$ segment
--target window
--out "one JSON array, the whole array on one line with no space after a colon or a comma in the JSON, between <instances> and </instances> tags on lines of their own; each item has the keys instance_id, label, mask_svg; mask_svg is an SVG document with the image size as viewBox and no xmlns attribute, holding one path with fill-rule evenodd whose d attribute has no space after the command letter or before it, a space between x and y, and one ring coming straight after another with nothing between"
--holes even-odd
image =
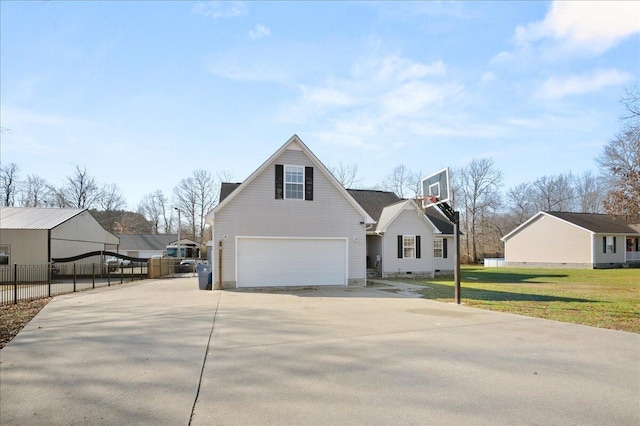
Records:
<instances>
[{"instance_id":1,"label":"window","mask_svg":"<svg viewBox=\"0 0 640 426\"><path fill-rule=\"evenodd\" d=\"M443 239L439 238L435 238L437 239L434 239L434 258L443 258Z\"/></svg>"},{"instance_id":2,"label":"window","mask_svg":"<svg viewBox=\"0 0 640 426\"><path fill-rule=\"evenodd\" d=\"M421 259L421 241L420 236L402 235L397 235L397 257L400 259L404 258L413 259Z\"/></svg>"},{"instance_id":3,"label":"window","mask_svg":"<svg viewBox=\"0 0 640 426\"><path fill-rule=\"evenodd\" d=\"M296 166L285 166L285 199L304 199L304 167Z\"/></svg>"},{"instance_id":4,"label":"window","mask_svg":"<svg viewBox=\"0 0 640 426\"><path fill-rule=\"evenodd\" d=\"M10 246L8 245L0 245L0 265L9 265L10 263Z\"/></svg>"},{"instance_id":5,"label":"window","mask_svg":"<svg viewBox=\"0 0 640 426\"><path fill-rule=\"evenodd\" d=\"M616 253L617 249L616 244L616 237L614 236L605 236L607 237L603 237L603 253Z\"/></svg>"},{"instance_id":6,"label":"window","mask_svg":"<svg viewBox=\"0 0 640 426\"><path fill-rule=\"evenodd\" d=\"M283 200L284 199L293 199L313 201L313 167L307 166L287 166L280 164L275 164L275 199Z\"/></svg>"},{"instance_id":7,"label":"window","mask_svg":"<svg viewBox=\"0 0 640 426\"><path fill-rule=\"evenodd\" d=\"M413 236L403 236L403 258L415 258L415 237Z\"/></svg>"}]
</instances>

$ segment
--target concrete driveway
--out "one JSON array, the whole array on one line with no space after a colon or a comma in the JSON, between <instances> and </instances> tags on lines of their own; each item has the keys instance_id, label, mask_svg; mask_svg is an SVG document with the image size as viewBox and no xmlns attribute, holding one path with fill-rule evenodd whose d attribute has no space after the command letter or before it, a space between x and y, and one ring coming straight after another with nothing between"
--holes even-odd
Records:
<instances>
[{"instance_id":1,"label":"concrete driveway","mask_svg":"<svg viewBox=\"0 0 640 426\"><path fill-rule=\"evenodd\" d=\"M195 278L149 281L55 298L0 354L0 424L191 424L196 425L333 424L581 424L640 424L640 335L485 311L409 297L411 293L365 288L337 288L277 291L198 291Z\"/></svg>"}]
</instances>

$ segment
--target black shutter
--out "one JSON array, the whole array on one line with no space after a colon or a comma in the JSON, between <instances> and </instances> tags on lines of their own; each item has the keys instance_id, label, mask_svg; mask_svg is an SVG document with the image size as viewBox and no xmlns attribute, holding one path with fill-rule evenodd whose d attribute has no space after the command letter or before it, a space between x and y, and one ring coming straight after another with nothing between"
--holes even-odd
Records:
<instances>
[{"instance_id":1,"label":"black shutter","mask_svg":"<svg viewBox=\"0 0 640 426\"><path fill-rule=\"evenodd\" d=\"M421 246L420 242L421 240L419 235L415 237L415 241L416 249L415 247L416 258L421 258Z\"/></svg>"},{"instance_id":2,"label":"black shutter","mask_svg":"<svg viewBox=\"0 0 640 426\"><path fill-rule=\"evenodd\" d=\"M313 201L313 167L305 167L305 200Z\"/></svg>"},{"instance_id":3,"label":"black shutter","mask_svg":"<svg viewBox=\"0 0 640 426\"><path fill-rule=\"evenodd\" d=\"M403 258L403 237L402 235L398 235L397 238L397 256L399 259Z\"/></svg>"},{"instance_id":4,"label":"black shutter","mask_svg":"<svg viewBox=\"0 0 640 426\"><path fill-rule=\"evenodd\" d=\"M606 237L603 237L603 253L606 253Z\"/></svg>"},{"instance_id":5,"label":"black shutter","mask_svg":"<svg viewBox=\"0 0 640 426\"><path fill-rule=\"evenodd\" d=\"M614 235L613 240L613 253L615 254L617 252L616 243L616 238Z\"/></svg>"},{"instance_id":6,"label":"black shutter","mask_svg":"<svg viewBox=\"0 0 640 426\"><path fill-rule=\"evenodd\" d=\"M445 238L443 238L442 242L443 258L447 258L448 256L448 240Z\"/></svg>"},{"instance_id":7,"label":"black shutter","mask_svg":"<svg viewBox=\"0 0 640 426\"><path fill-rule=\"evenodd\" d=\"M284 199L284 189L283 191L284 183L284 166L276 163L275 168L275 199Z\"/></svg>"}]
</instances>

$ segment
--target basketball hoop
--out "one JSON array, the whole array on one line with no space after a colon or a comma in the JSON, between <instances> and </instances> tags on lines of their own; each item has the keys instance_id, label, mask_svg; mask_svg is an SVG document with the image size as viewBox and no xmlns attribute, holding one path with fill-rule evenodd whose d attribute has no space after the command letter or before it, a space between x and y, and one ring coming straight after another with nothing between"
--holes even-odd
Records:
<instances>
[{"instance_id":1,"label":"basketball hoop","mask_svg":"<svg viewBox=\"0 0 640 426\"><path fill-rule=\"evenodd\" d=\"M429 202L434 204L438 201L437 197L433 196L428 197L426 198L430 201Z\"/></svg>"}]
</instances>

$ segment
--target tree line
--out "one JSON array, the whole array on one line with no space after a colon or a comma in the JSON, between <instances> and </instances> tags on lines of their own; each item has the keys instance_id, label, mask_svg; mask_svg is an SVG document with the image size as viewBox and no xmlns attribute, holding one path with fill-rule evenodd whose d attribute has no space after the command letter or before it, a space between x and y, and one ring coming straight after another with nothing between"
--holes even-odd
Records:
<instances>
[{"instance_id":1,"label":"tree line","mask_svg":"<svg viewBox=\"0 0 640 426\"><path fill-rule=\"evenodd\" d=\"M199 241L207 241L205 214L214 207L217 201L221 182L233 178L227 171L215 177L209 172L204 170L195 170L192 175L181 180L173 189L171 196L158 189L144 196L138 205L136 212L125 211L126 200L120 188L115 184L101 184L83 167L76 165L60 186L53 185L40 176L31 174L21 179L19 164L11 163L0 167L0 191L3 206L54 208L71 208L88 209L103 227L112 232L138 234L176 234L179 226L183 237Z\"/></svg>"},{"instance_id":2,"label":"tree line","mask_svg":"<svg viewBox=\"0 0 640 426\"><path fill-rule=\"evenodd\" d=\"M589 171L576 175L569 171L555 175L542 176L534 180L503 190L503 173L495 165L492 158L474 158L465 166L451 170L452 207L461 213L461 250L466 261L474 262L488 255L501 255L503 245L500 239L539 211L566 211L592 213L605 213L623 218L630 223L640 223L640 97L637 90L627 90L621 100L625 109L620 132L605 144L602 153L595 159L600 174ZM205 223L205 215L217 204L221 183L234 179L229 172L223 171L215 176L204 170L194 170L191 176L181 179L169 195L159 189L146 194L140 201L135 213L124 211L126 202L121 190L114 184L99 184L84 168L77 165L60 186L56 187L37 175L29 175L20 180L19 165L12 163L1 166L0 177L2 204L6 206L74 208L88 208L105 228L113 232L169 234L176 233L179 226L183 236L198 241L206 241L211 237ZM375 188L396 193L401 198L416 198L421 196L422 171L414 171L402 164L393 168ZM341 163L329 168L338 181L346 188L357 188L362 180L358 175L358 166ZM179 209L181 222L177 223Z\"/></svg>"}]
</instances>

